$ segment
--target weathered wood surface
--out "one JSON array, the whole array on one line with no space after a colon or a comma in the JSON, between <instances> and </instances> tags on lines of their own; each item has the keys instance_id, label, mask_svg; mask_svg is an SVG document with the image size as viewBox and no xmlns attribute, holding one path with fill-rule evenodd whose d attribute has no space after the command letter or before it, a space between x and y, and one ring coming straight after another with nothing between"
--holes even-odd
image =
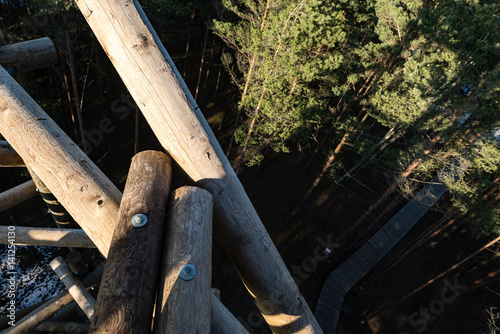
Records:
<instances>
[{"instance_id":1,"label":"weathered wood surface","mask_svg":"<svg viewBox=\"0 0 500 334\"><path fill-rule=\"evenodd\" d=\"M7 140L30 168L35 172L92 240L103 255L107 256L115 222L118 212L121 193L113 184L81 150L50 118L4 69L0 67L0 132Z\"/></svg>"},{"instance_id":2,"label":"weathered wood surface","mask_svg":"<svg viewBox=\"0 0 500 334\"><path fill-rule=\"evenodd\" d=\"M24 334L28 333L62 309L74 300L70 293L66 290L65 290L47 301L21 319L16 319L16 326L7 329L1 334ZM82 282L87 288L95 285L99 283L102 277L104 267L99 267L83 279Z\"/></svg>"},{"instance_id":3,"label":"weathered wood surface","mask_svg":"<svg viewBox=\"0 0 500 334\"><path fill-rule=\"evenodd\" d=\"M93 296L87 290L85 286L75 275L62 257L57 257L50 262L51 267L63 283L68 291L73 297L87 317L91 319L94 312L95 304L95 300Z\"/></svg>"},{"instance_id":4,"label":"weathered wood surface","mask_svg":"<svg viewBox=\"0 0 500 334\"><path fill-rule=\"evenodd\" d=\"M78 6L162 145L192 179L212 194L214 199L214 210L219 219L214 220L215 233L223 246L268 323L276 333L321 333L319 326L297 287L223 152L211 130L163 46L152 29L137 1L125 2L120 1L76 0Z\"/></svg>"},{"instance_id":5,"label":"weathered wood surface","mask_svg":"<svg viewBox=\"0 0 500 334\"><path fill-rule=\"evenodd\" d=\"M7 210L37 195L36 187L33 181L30 180L10 189L0 193L0 212Z\"/></svg>"},{"instance_id":6,"label":"weathered wood surface","mask_svg":"<svg viewBox=\"0 0 500 334\"><path fill-rule=\"evenodd\" d=\"M211 307L212 311L210 327L211 329L211 334L248 334L248 332L238 320L231 313L216 296L212 292L211 299Z\"/></svg>"},{"instance_id":7,"label":"weathered wood surface","mask_svg":"<svg viewBox=\"0 0 500 334\"><path fill-rule=\"evenodd\" d=\"M49 66L57 63L57 53L54 45L50 38L46 37L36 39L3 46L0 46L0 64L4 67L13 67L17 71L22 73Z\"/></svg>"},{"instance_id":8,"label":"weathered wood surface","mask_svg":"<svg viewBox=\"0 0 500 334\"><path fill-rule=\"evenodd\" d=\"M7 141L1 140L0 141L0 167L24 167L25 165L23 160L8 143Z\"/></svg>"},{"instance_id":9,"label":"weathered wood surface","mask_svg":"<svg viewBox=\"0 0 500 334\"><path fill-rule=\"evenodd\" d=\"M18 245L37 246L65 247L86 248L97 248L83 230L77 229L40 228L30 227L25 227L15 226L15 240L14 244ZM0 226L0 244L8 244L8 226Z\"/></svg>"},{"instance_id":10,"label":"weathered wood surface","mask_svg":"<svg viewBox=\"0 0 500 334\"><path fill-rule=\"evenodd\" d=\"M211 303L211 278L212 274L211 265L212 241L212 213L213 205L210 193L200 188L186 186L175 190L169 203L169 207L162 260L155 319L154 334L204 333L210 326ZM194 266L196 273L192 280L185 280L180 277L180 270L187 264Z\"/></svg>"},{"instance_id":11,"label":"weathered wood surface","mask_svg":"<svg viewBox=\"0 0 500 334\"><path fill-rule=\"evenodd\" d=\"M132 160L115 229L103 279L98 296L95 315L91 322L91 333L150 333L157 284L160 265L160 259L168 195L170 190L171 174L171 161L164 153L153 151L146 151L138 154ZM147 224L142 227L134 227L131 222L135 214L144 214L147 218Z\"/></svg>"},{"instance_id":12,"label":"weathered wood surface","mask_svg":"<svg viewBox=\"0 0 500 334\"><path fill-rule=\"evenodd\" d=\"M73 334L82 333L88 333L89 329L89 323L67 322L60 322L48 321L41 324L35 328L35 331L53 332L62 333L75 333Z\"/></svg>"}]
</instances>

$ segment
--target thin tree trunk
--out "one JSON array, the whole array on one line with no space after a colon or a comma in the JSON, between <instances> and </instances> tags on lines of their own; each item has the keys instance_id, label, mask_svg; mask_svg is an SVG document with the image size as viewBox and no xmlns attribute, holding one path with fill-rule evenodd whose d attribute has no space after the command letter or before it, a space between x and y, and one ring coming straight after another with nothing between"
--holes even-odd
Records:
<instances>
[{"instance_id":1,"label":"thin tree trunk","mask_svg":"<svg viewBox=\"0 0 500 334\"><path fill-rule=\"evenodd\" d=\"M82 150L88 155L88 149L85 143L85 132L80 100L81 101L79 89L78 84L78 80L76 68L76 64L74 56L73 45L70 34L69 33L69 29L64 29L65 33L66 51L68 63L72 84L74 98L76 110L79 126L82 148ZM62 16L64 25L68 28L68 23L67 12L64 10Z\"/></svg>"},{"instance_id":2,"label":"thin tree trunk","mask_svg":"<svg viewBox=\"0 0 500 334\"><path fill-rule=\"evenodd\" d=\"M206 46L208 37L208 29L207 27L204 41L202 55L201 59L200 66L199 70L197 83L195 91L195 99L198 103L197 99L199 91L201 80L203 68L205 55L206 50Z\"/></svg>"},{"instance_id":3,"label":"thin tree trunk","mask_svg":"<svg viewBox=\"0 0 500 334\"><path fill-rule=\"evenodd\" d=\"M212 46L210 54L210 57L208 63L208 67L206 71L206 74L204 83L203 87L203 91L205 91L207 83L209 78L210 70L212 63L214 53L215 45L215 39L213 39Z\"/></svg>"},{"instance_id":4,"label":"thin tree trunk","mask_svg":"<svg viewBox=\"0 0 500 334\"><path fill-rule=\"evenodd\" d=\"M75 136L75 142L78 142L80 138L78 134L78 130L77 122L75 118L75 113L73 108L73 104L71 96L70 91L68 80L66 73L63 71L62 73L64 81L64 85L65 85L68 102L71 115L72 122Z\"/></svg>"},{"instance_id":5,"label":"thin tree trunk","mask_svg":"<svg viewBox=\"0 0 500 334\"><path fill-rule=\"evenodd\" d=\"M323 178L324 176L335 160L336 157L346 143L349 136L356 132L353 125L346 132L334 151L329 157L323 168L320 173L316 178L305 194L296 206L288 216L285 221L291 220L296 214L302 205L310 195ZM360 122L364 122L368 116L366 113Z\"/></svg>"}]
</instances>

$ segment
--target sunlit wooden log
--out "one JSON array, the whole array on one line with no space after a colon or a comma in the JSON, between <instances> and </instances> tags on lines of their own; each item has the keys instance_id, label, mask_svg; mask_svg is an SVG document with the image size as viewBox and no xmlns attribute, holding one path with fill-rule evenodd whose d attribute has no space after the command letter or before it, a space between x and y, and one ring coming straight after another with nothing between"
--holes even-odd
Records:
<instances>
[{"instance_id":1,"label":"sunlit wooden log","mask_svg":"<svg viewBox=\"0 0 500 334\"><path fill-rule=\"evenodd\" d=\"M14 244L20 245L35 246L67 247L84 248L97 248L83 230L79 229L69 229L47 228L25 227L15 226L13 231L15 232ZM4 226L0 226L0 244L8 244L8 233L12 227Z\"/></svg>"},{"instance_id":2,"label":"sunlit wooden log","mask_svg":"<svg viewBox=\"0 0 500 334\"><path fill-rule=\"evenodd\" d=\"M0 141L0 167L24 167L25 165L23 160L8 143L7 141L1 140Z\"/></svg>"},{"instance_id":3,"label":"sunlit wooden log","mask_svg":"<svg viewBox=\"0 0 500 334\"><path fill-rule=\"evenodd\" d=\"M7 210L37 195L36 187L33 181L30 180L10 189L0 193L0 212Z\"/></svg>"}]
</instances>

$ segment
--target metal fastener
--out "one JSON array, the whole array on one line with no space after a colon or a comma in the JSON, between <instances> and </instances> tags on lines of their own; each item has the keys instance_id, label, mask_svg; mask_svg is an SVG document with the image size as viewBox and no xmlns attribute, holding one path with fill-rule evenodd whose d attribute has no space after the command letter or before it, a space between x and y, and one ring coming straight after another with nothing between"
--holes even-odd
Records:
<instances>
[{"instance_id":1,"label":"metal fastener","mask_svg":"<svg viewBox=\"0 0 500 334\"><path fill-rule=\"evenodd\" d=\"M190 280L194 278L196 274L196 269L193 265L189 264L187 264L183 266L180 271L180 277L184 280Z\"/></svg>"},{"instance_id":2,"label":"metal fastener","mask_svg":"<svg viewBox=\"0 0 500 334\"><path fill-rule=\"evenodd\" d=\"M146 215L142 214L137 214L133 216L131 222L133 226L137 227L141 227L147 224L147 219Z\"/></svg>"}]
</instances>

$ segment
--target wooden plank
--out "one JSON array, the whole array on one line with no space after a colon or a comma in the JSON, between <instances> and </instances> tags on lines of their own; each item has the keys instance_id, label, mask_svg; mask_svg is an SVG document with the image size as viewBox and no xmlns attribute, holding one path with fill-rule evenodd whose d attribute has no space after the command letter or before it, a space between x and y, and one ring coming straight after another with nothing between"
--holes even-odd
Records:
<instances>
[{"instance_id":1,"label":"wooden plank","mask_svg":"<svg viewBox=\"0 0 500 334\"><path fill-rule=\"evenodd\" d=\"M18 72L23 73L35 70L36 69L50 66L57 63L57 53L53 42L47 37L46 37L36 39L3 46L0 46L0 64L4 67L13 67Z\"/></svg>"},{"instance_id":2,"label":"wooden plank","mask_svg":"<svg viewBox=\"0 0 500 334\"><path fill-rule=\"evenodd\" d=\"M1 333L3 334L24 334L28 333L62 309L74 300L70 293L66 290L61 292L44 303L21 319L16 319L15 327L11 327ZM82 282L87 288L95 285L99 283L103 273L104 267L100 267L85 277Z\"/></svg>"},{"instance_id":3,"label":"wooden plank","mask_svg":"<svg viewBox=\"0 0 500 334\"><path fill-rule=\"evenodd\" d=\"M103 255L107 256L115 222L118 212L121 193L113 184L81 150L50 118L4 69L0 67L0 132L7 140L30 168L35 172L92 240Z\"/></svg>"},{"instance_id":4,"label":"wooden plank","mask_svg":"<svg viewBox=\"0 0 500 334\"><path fill-rule=\"evenodd\" d=\"M37 195L35 183L31 180L30 180L8 190L0 193L0 212L7 210Z\"/></svg>"},{"instance_id":5,"label":"wooden plank","mask_svg":"<svg viewBox=\"0 0 500 334\"><path fill-rule=\"evenodd\" d=\"M322 333L318 325L258 216L211 130L168 55L142 11L137 1L124 2L117 0L104 1L94 0L76 0L78 6L162 145L192 179L211 193L214 199L214 210L218 219L214 219L214 229L218 238L267 322L278 333L293 333L297 332Z\"/></svg>"},{"instance_id":6,"label":"wooden plank","mask_svg":"<svg viewBox=\"0 0 500 334\"><path fill-rule=\"evenodd\" d=\"M75 275L62 257L57 257L50 262L51 267L63 283L68 291L73 297L74 299L88 318L91 319L94 312L95 304L95 300L93 296L87 290L85 286Z\"/></svg>"},{"instance_id":7,"label":"wooden plank","mask_svg":"<svg viewBox=\"0 0 500 334\"><path fill-rule=\"evenodd\" d=\"M212 274L211 265L212 241L212 197L210 193L200 188L192 187L181 187L173 192L169 205L169 210L165 235L165 245L162 260L155 319L154 334L204 333L210 328L211 308L211 278ZM195 275L188 280L182 277L181 271L191 269L190 274Z\"/></svg>"},{"instance_id":8,"label":"wooden plank","mask_svg":"<svg viewBox=\"0 0 500 334\"><path fill-rule=\"evenodd\" d=\"M91 322L91 327L89 333L150 333L156 289L160 265L161 248L166 211L168 194L170 190L171 174L171 161L164 153L153 151L145 151L136 155L132 160L115 229L103 279L97 299L95 315ZM148 220L143 227L135 227L132 223L138 213Z\"/></svg>"},{"instance_id":9,"label":"wooden plank","mask_svg":"<svg viewBox=\"0 0 500 334\"><path fill-rule=\"evenodd\" d=\"M24 167L25 165L23 160L22 159L8 143L8 142L4 140L0 140L0 167Z\"/></svg>"},{"instance_id":10,"label":"wooden plank","mask_svg":"<svg viewBox=\"0 0 500 334\"><path fill-rule=\"evenodd\" d=\"M14 244L18 245L37 246L64 247L87 248L96 248L95 244L90 239L82 229L69 229L47 228L24 227L16 226L14 231L15 233L15 237ZM0 226L0 244L8 244L8 238L9 226Z\"/></svg>"}]
</instances>

